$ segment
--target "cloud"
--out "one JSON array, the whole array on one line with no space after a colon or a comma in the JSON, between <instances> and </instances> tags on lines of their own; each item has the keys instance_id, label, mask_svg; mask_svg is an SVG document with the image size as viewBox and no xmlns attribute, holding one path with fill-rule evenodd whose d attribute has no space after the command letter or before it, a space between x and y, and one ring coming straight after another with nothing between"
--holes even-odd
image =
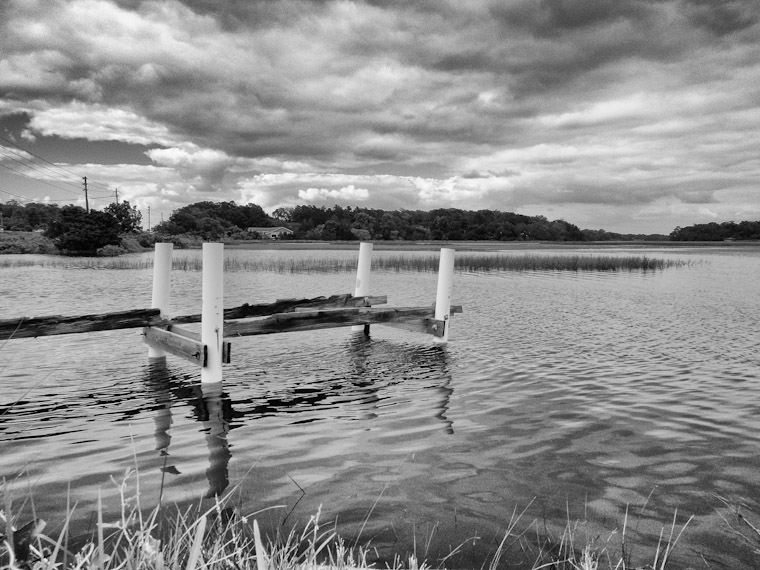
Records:
<instances>
[{"instance_id":1,"label":"cloud","mask_svg":"<svg viewBox=\"0 0 760 570\"><path fill-rule=\"evenodd\" d=\"M209 2L205 0L7 0L0 8L0 115L25 112L30 118L21 140L37 146L55 138L143 145L154 168L131 171L101 170L147 201L153 191L168 209L198 198L252 200L268 208L305 201L356 203L385 209L451 207L514 209L592 221L596 211L604 222L666 231L680 215L753 211L748 196L760 173L755 150L760 144L760 84L760 8L755 1L641 0L474 0L467 2L359 2L303 0Z\"/></svg>"},{"instance_id":2,"label":"cloud","mask_svg":"<svg viewBox=\"0 0 760 570\"><path fill-rule=\"evenodd\" d=\"M362 188L356 188L353 184L339 189L313 188L308 188L305 190L300 190L298 193L299 198L308 202L332 200L349 201L366 201L369 197L369 190Z\"/></svg>"},{"instance_id":3,"label":"cloud","mask_svg":"<svg viewBox=\"0 0 760 570\"><path fill-rule=\"evenodd\" d=\"M140 145L170 144L176 140L166 126L147 119L138 113L124 109L110 107L100 104L91 104L74 101L58 106L51 106L33 111L28 129L41 135L56 135L66 139L74 139L79 138L92 141L117 141Z\"/></svg>"},{"instance_id":4,"label":"cloud","mask_svg":"<svg viewBox=\"0 0 760 570\"><path fill-rule=\"evenodd\" d=\"M186 143L175 147L153 149L146 151L146 155L157 164L176 170L183 179L193 182L193 186L197 190L211 191L218 190L228 170L238 161L222 151L200 148L190 143ZM199 179L200 183L195 181Z\"/></svg>"}]
</instances>

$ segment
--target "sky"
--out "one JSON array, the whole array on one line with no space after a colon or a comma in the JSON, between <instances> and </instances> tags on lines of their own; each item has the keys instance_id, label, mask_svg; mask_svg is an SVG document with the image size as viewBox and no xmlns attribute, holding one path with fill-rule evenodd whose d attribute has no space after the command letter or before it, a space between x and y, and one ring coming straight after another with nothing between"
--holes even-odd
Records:
<instances>
[{"instance_id":1,"label":"sky","mask_svg":"<svg viewBox=\"0 0 760 570\"><path fill-rule=\"evenodd\" d=\"M89 206L101 209L117 197L141 208L145 226L167 219L174 209L203 200L258 204L266 210L303 205L425 210L436 208L491 209L565 220L582 228L628 233L669 233L676 227L701 223L760 219L760 2L754 0L187 0L1 0L0 5L0 199L84 204L83 177L87 177Z\"/></svg>"}]
</instances>

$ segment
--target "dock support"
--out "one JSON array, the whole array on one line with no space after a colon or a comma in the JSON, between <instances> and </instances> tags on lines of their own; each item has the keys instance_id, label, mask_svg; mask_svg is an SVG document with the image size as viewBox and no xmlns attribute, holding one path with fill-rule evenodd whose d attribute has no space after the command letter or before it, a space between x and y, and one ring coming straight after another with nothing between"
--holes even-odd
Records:
<instances>
[{"instance_id":1,"label":"dock support","mask_svg":"<svg viewBox=\"0 0 760 570\"><path fill-rule=\"evenodd\" d=\"M436 302L435 309L435 319L444 321L444 327L443 336L439 337L434 337L434 342L440 344L448 342L450 315L450 310L452 291L454 268L454 261L455 249L442 248L440 254Z\"/></svg>"},{"instance_id":2,"label":"dock support","mask_svg":"<svg viewBox=\"0 0 760 570\"><path fill-rule=\"evenodd\" d=\"M356 283L354 297L360 297L369 296L370 292L371 256L372 258L373 244L370 242L361 242L360 244ZM367 324L363 325L357 325L352 327L352 331L357 332L363 331L365 335L369 335L370 331L370 325Z\"/></svg>"},{"instance_id":3,"label":"dock support","mask_svg":"<svg viewBox=\"0 0 760 570\"><path fill-rule=\"evenodd\" d=\"M154 249L153 287L152 290L152 303L151 307L160 309L161 315L165 317L169 309L170 299L170 291L173 243L156 243ZM149 359L165 358L167 352L153 347L149 347Z\"/></svg>"},{"instance_id":4,"label":"dock support","mask_svg":"<svg viewBox=\"0 0 760 570\"><path fill-rule=\"evenodd\" d=\"M201 368L201 384L212 383L222 383L223 341L223 282L224 252L222 243L204 243L202 257L202 310L201 341L207 348L207 356L206 365Z\"/></svg>"}]
</instances>

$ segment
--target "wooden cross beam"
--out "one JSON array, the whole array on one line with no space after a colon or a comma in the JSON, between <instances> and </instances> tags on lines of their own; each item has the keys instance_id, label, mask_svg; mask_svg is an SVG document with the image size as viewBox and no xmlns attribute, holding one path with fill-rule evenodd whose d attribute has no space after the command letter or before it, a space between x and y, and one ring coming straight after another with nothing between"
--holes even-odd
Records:
<instances>
[{"instance_id":1,"label":"wooden cross beam","mask_svg":"<svg viewBox=\"0 0 760 570\"><path fill-rule=\"evenodd\" d=\"M261 319L224 322L224 337L247 336L312 330L369 324L385 324L396 325L419 332L426 332L435 336L442 336L445 328L445 321L433 319L434 309L430 307L420 308L364 308L330 309L277 314ZM461 306L453 306L452 313L461 312ZM403 326L412 323L413 325Z\"/></svg>"},{"instance_id":2,"label":"wooden cross beam","mask_svg":"<svg viewBox=\"0 0 760 570\"><path fill-rule=\"evenodd\" d=\"M182 316L170 319L162 318L159 310L153 308L75 316L49 316L0 320L0 340L28 338L66 334L74 334L108 330L148 327L201 322L201 314ZM355 297L349 294L305 299L287 299L265 304L248 304L224 310L224 319L235 319L269 315L293 311L298 307L339 307L366 306L387 303L387 296Z\"/></svg>"}]
</instances>

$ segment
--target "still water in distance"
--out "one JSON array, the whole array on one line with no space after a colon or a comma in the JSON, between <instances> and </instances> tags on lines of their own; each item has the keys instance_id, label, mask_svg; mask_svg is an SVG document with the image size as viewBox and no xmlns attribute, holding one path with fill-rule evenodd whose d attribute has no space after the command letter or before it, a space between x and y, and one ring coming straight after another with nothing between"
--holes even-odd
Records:
<instances>
[{"instance_id":1,"label":"still water in distance","mask_svg":"<svg viewBox=\"0 0 760 570\"><path fill-rule=\"evenodd\" d=\"M759 560L732 535L722 517L731 515L717 496L745 504L747 516L760 515L760 419L759 248L612 250L603 253L689 260L690 266L643 273L456 273L452 301L465 309L453 318L449 345L435 347L429 337L374 325L368 339L344 329L233 339L231 364L225 365L223 394L203 393L197 368L170 355L164 368L150 366L138 330L13 340L0 345L0 472L22 495L32 488L38 513L48 521L51 534L62 524L66 501L78 502L78 530L87 531L99 488L112 515L119 509L117 487L128 468L137 468L143 505L151 507L160 499L185 505L209 502L208 495L224 490L245 515L267 508L256 517L270 525L303 523L321 507L323 521L337 520L339 534L375 545L380 553L413 551L434 562L465 542L453 566L479 566L498 544L514 510L527 510L517 528L557 536L568 521L582 521L580 539L604 541L629 518L626 539L637 564L651 563L660 531L693 516L676 550L677 567L754 568ZM150 304L151 270L87 270L29 267L0 269L2 317L90 313L146 307ZM225 306L353 292L353 274L286 274L233 271L225 274ZM372 294L387 294L390 306L430 305L435 299L436 274L410 272L374 272ZM172 314L200 313L201 273L177 271L172 276ZM229 256L357 257L352 251L230 251ZM509 553L511 563L522 559L517 545ZM175 256L194 256L200 252L176 251Z\"/></svg>"}]
</instances>

